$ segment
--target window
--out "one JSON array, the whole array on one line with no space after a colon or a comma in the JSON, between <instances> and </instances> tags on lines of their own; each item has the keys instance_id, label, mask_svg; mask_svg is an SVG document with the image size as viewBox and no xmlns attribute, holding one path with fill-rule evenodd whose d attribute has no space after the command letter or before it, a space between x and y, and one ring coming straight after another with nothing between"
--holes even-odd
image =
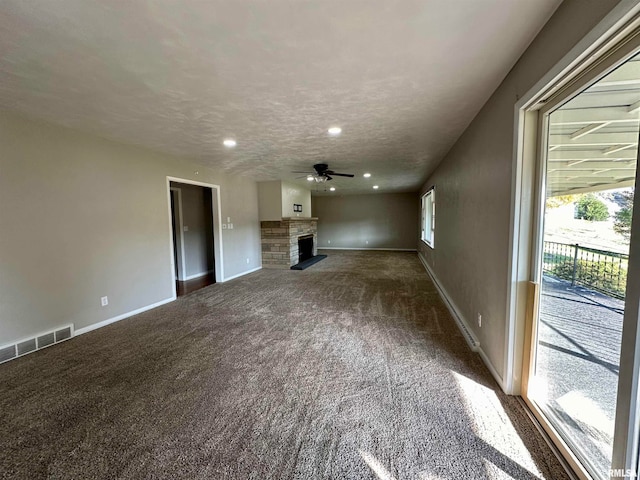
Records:
<instances>
[{"instance_id":1,"label":"window","mask_svg":"<svg viewBox=\"0 0 640 480\"><path fill-rule=\"evenodd\" d=\"M580 479L604 479L636 476L638 461L638 367L640 363L640 343L638 339L638 283L630 279L640 278L640 262L629 253L640 233L637 227L627 235L615 232L615 218L602 222L603 229L590 238L582 236L582 225L574 226L571 206L565 219L558 215L561 199L587 194L620 199L615 212L633 204L631 187L638 182L637 157L638 122L630 123L627 116L640 92L640 73L629 74L640 63L640 44L637 39L618 43L623 36L620 30L594 41L593 37L563 61L571 67L557 66L539 84L549 83L533 95L527 94L516 107L518 146L514 192L520 191L512 210L514 247L510 263L509 350L518 350L517 330L526 323L524 348L512 357L509 376L522 380L522 397ZM586 264L595 265L595 276L602 275L606 256L614 254L616 267L622 272L606 290L594 281L583 281L577 270ZM615 352L606 367L558 346L562 343L587 353L592 352L591 340L597 342L597 358L602 358L607 351ZM568 265L569 279L559 276L556 265L564 262ZM585 295L601 298L597 306L584 304ZM584 242L598 242L588 251L589 259L583 258ZM635 89L634 103L611 95L629 95ZM623 146L616 135L629 135L629 147ZM571 256L565 258L558 248L567 248ZM598 176L615 167L615 175ZM612 113L604 122L600 117L604 111ZM590 310L607 304L600 314ZM516 359L521 356L523 365L522 375ZM579 296L579 309L570 303ZM624 78L625 89L619 88L619 78ZM527 285L522 295L518 292L521 283ZM594 53L590 46L604 44ZM618 169L621 161L625 164L624 174ZM630 28L626 19L618 24ZM516 308L515 298L525 308ZM603 153L619 152L612 158ZM634 21L637 30L640 20L638 16ZM562 238L553 235L562 229ZM627 109L617 109L629 102ZM598 324L605 328L597 332Z\"/></svg>"},{"instance_id":2,"label":"window","mask_svg":"<svg viewBox=\"0 0 640 480\"><path fill-rule=\"evenodd\" d=\"M430 190L425 193L422 197L421 235L421 240L434 249L435 216L435 194L433 186Z\"/></svg>"}]
</instances>

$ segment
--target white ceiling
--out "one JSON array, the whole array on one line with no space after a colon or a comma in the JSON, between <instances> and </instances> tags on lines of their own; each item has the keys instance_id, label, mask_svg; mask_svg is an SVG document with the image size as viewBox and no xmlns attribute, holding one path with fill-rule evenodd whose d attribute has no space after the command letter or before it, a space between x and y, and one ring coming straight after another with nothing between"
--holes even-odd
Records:
<instances>
[{"instance_id":1,"label":"white ceiling","mask_svg":"<svg viewBox=\"0 0 640 480\"><path fill-rule=\"evenodd\" d=\"M327 162L334 171L356 173L356 179L335 179L331 182L341 193L371 192L371 184L380 184L380 191L416 191L483 105L561 1L557 0L486 0L318 1L248 0L179 1L65 0L3 0L0 4L0 107L118 140L196 159L199 163L261 180L276 179L294 180L293 170L310 170L313 163ZM341 126L344 132L337 138L327 136L328 126ZM238 141L236 149L226 149L221 141L230 136ZM367 181L361 176L366 170L374 175Z\"/></svg>"}]
</instances>

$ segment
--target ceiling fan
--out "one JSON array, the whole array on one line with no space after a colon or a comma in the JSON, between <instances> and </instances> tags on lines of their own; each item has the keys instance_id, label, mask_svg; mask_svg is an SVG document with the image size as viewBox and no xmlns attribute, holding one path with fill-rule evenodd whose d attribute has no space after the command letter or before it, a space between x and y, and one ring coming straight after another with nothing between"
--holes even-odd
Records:
<instances>
[{"instance_id":1,"label":"ceiling fan","mask_svg":"<svg viewBox=\"0 0 640 480\"><path fill-rule=\"evenodd\" d=\"M307 172L297 171L291 173L302 173L307 174L307 180L311 181L315 181L319 183L328 181L332 180L333 176L338 176L354 178L354 174L339 173L329 169L328 165L324 163L320 163L313 165L315 172L311 173Z\"/></svg>"}]
</instances>

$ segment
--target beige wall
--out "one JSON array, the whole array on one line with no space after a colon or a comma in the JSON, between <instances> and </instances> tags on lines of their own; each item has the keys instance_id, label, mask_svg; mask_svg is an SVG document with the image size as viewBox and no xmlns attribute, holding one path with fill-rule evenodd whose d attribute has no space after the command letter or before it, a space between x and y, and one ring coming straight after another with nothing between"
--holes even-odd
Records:
<instances>
[{"instance_id":1,"label":"beige wall","mask_svg":"<svg viewBox=\"0 0 640 480\"><path fill-rule=\"evenodd\" d=\"M480 342L480 347L499 376L504 374L507 299L510 210L514 132L514 104L619 2L610 0L565 0L554 15L430 177L423 187L422 193L434 184L436 188L436 214L435 251L418 241L419 248L442 286ZM482 329L476 325L477 312L482 314Z\"/></svg>"},{"instance_id":2,"label":"beige wall","mask_svg":"<svg viewBox=\"0 0 640 480\"><path fill-rule=\"evenodd\" d=\"M281 181L277 180L276 181L258 182L259 221L278 221L282 219L282 188Z\"/></svg>"},{"instance_id":3,"label":"beige wall","mask_svg":"<svg viewBox=\"0 0 640 480\"><path fill-rule=\"evenodd\" d=\"M312 217L311 193L310 190L288 182L282 181L282 217ZM293 204L302 204L302 212L293 212Z\"/></svg>"},{"instance_id":4,"label":"beige wall","mask_svg":"<svg viewBox=\"0 0 640 480\"><path fill-rule=\"evenodd\" d=\"M311 195L310 190L285 181L275 180L277 181L258 182L259 215L260 221L278 221L286 217L311 217ZM293 211L293 204L301 204L303 209L302 213Z\"/></svg>"},{"instance_id":5,"label":"beige wall","mask_svg":"<svg viewBox=\"0 0 640 480\"><path fill-rule=\"evenodd\" d=\"M167 187L167 176L220 185L222 217L231 217L235 229L222 232L224 276L228 278L260 266L260 241L256 182L238 177L229 177L182 159L108 141L94 136L0 112L0 226L0 346L71 322L78 329L169 299L172 295L170 224ZM109 306L100 307L100 296L109 296Z\"/></svg>"},{"instance_id":6,"label":"beige wall","mask_svg":"<svg viewBox=\"0 0 640 480\"><path fill-rule=\"evenodd\" d=\"M418 237L418 206L417 193L401 193L399 194L377 194L334 196L313 196L312 201L313 214L318 217L318 248L374 248L407 249L415 250Z\"/></svg>"}]
</instances>

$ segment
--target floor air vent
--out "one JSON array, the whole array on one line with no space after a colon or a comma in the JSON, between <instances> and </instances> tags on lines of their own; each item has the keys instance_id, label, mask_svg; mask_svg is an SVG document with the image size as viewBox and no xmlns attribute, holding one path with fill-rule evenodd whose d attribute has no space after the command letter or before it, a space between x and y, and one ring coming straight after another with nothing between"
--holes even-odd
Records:
<instances>
[{"instance_id":1,"label":"floor air vent","mask_svg":"<svg viewBox=\"0 0 640 480\"><path fill-rule=\"evenodd\" d=\"M35 351L71 338L73 335L73 326L69 325L61 328L38 335L35 337L23 340L12 345L8 345L0 348L0 364L18 357Z\"/></svg>"}]
</instances>

